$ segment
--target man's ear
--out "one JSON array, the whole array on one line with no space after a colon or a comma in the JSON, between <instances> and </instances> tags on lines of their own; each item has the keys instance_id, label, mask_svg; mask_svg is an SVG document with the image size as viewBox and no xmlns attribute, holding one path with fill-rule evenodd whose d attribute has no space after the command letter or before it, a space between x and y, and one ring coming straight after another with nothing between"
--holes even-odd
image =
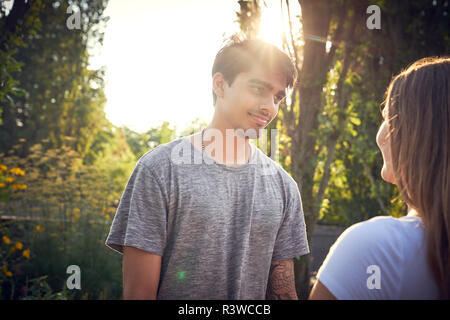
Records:
<instances>
[{"instance_id":1,"label":"man's ear","mask_svg":"<svg viewBox=\"0 0 450 320\"><path fill-rule=\"evenodd\" d=\"M215 93L217 97L219 97L223 98L225 90L225 86L227 86L228 85L222 73L218 72L214 74L212 79L213 85L213 90Z\"/></svg>"}]
</instances>

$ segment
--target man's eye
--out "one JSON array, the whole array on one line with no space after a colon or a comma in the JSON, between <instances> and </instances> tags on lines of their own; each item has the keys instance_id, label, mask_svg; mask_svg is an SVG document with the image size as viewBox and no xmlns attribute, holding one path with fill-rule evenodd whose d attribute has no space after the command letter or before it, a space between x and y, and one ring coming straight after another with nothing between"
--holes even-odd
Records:
<instances>
[{"instance_id":1,"label":"man's eye","mask_svg":"<svg viewBox=\"0 0 450 320\"><path fill-rule=\"evenodd\" d=\"M284 96L279 95L281 96L276 96L275 98L275 102L278 103L279 103L286 97Z\"/></svg>"},{"instance_id":2,"label":"man's eye","mask_svg":"<svg viewBox=\"0 0 450 320\"><path fill-rule=\"evenodd\" d=\"M253 89L255 92L260 94L263 93L264 89L265 88L259 87L253 87Z\"/></svg>"}]
</instances>

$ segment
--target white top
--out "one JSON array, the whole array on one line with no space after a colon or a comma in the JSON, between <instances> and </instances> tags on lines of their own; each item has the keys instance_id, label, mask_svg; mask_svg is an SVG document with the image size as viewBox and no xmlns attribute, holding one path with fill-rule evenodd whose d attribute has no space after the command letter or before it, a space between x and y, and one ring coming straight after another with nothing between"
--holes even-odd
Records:
<instances>
[{"instance_id":1,"label":"white top","mask_svg":"<svg viewBox=\"0 0 450 320\"><path fill-rule=\"evenodd\" d=\"M331 248L324 262L318 272L317 277L337 299L344 300L359 299L363 300L370 299L439 299L439 291L427 263L426 252L426 240L422 220L416 216L409 215L399 218L395 218L388 216L379 216L363 222L358 223L345 230Z\"/></svg>"}]
</instances>

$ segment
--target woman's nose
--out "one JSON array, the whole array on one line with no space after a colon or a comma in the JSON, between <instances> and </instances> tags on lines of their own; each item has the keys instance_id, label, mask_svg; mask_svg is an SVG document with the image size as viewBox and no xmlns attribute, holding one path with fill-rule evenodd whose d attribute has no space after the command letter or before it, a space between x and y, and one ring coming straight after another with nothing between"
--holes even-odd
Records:
<instances>
[{"instance_id":1,"label":"woman's nose","mask_svg":"<svg viewBox=\"0 0 450 320\"><path fill-rule=\"evenodd\" d=\"M386 124L387 123L383 122L380 127L377 133L376 140L377 145L380 147L382 147L386 142L386 131L387 129Z\"/></svg>"}]
</instances>

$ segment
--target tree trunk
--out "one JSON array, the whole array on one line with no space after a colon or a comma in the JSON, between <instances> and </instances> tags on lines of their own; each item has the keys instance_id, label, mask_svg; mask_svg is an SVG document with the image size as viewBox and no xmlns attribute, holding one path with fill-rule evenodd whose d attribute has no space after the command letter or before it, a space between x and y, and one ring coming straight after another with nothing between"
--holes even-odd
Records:
<instances>
[{"instance_id":1,"label":"tree trunk","mask_svg":"<svg viewBox=\"0 0 450 320\"><path fill-rule=\"evenodd\" d=\"M353 43L357 21L361 18L363 3L353 3L345 1L337 10L327 1L299 0L302 11L302 15L304 42L303 62L302 67L299 71L299 89L300 111L298 115L298 126L292 126L290 134L292 141L292 176L298 182L303 202L303 208L308 238L310 244L320 208L330 177L330 167L332 163L338 140L344 130L346 118L341 112L336 128L327 145L327 159L324 173L318 186L318 191L314 191L314 186L318 183L313 180L316 169L317 157L320 149L317 145L318 114L323 110L324 104L322 100L323 90L327 80L327 75L331 65L337 48L340 44L341 40L345 40L344 61L337 87L337 105L340 110L346 110L350 93L346 91L343 85L350 67L351 53L357 47ZM309 270L310 254L303 258L295 260L295 271L297 290L300 298L307 298L311 289ZM330 27L333 18L337 23L336 29L332 33ZM332 45L327 53L326 44L327 39L331 41ZM333 11L337 11L336 16L332 16ZM353 16L349 13L353 9Z\"/></svg>"},{"instance_id":2,"label":"tree trunk","mask_svg":"<svg viewBox=\"0 0 450 320\"><path fill-rule=\"evenodd\" d=\"M322 107L322 89L326 82L328 71L326 45L326 41L317 41L313 39L327 39L331 17L330 4L324 0L299 0L302 11L304 41L305 41L302 67L299 73L299 87L300 111L298 117L298 126L291 127L289 134L292 138L291 162L292 166L292 176L298 183L303 202L303 208L309 244L314 227L314 213L313 180L315 168L314 160L316 153L315 147L317 138L311 134L318 126L318 114ZM309 265L310 255L295 260L295 273L297 292L300 299L306 299L309 294Z\"/></svg>"}]
</instances>

